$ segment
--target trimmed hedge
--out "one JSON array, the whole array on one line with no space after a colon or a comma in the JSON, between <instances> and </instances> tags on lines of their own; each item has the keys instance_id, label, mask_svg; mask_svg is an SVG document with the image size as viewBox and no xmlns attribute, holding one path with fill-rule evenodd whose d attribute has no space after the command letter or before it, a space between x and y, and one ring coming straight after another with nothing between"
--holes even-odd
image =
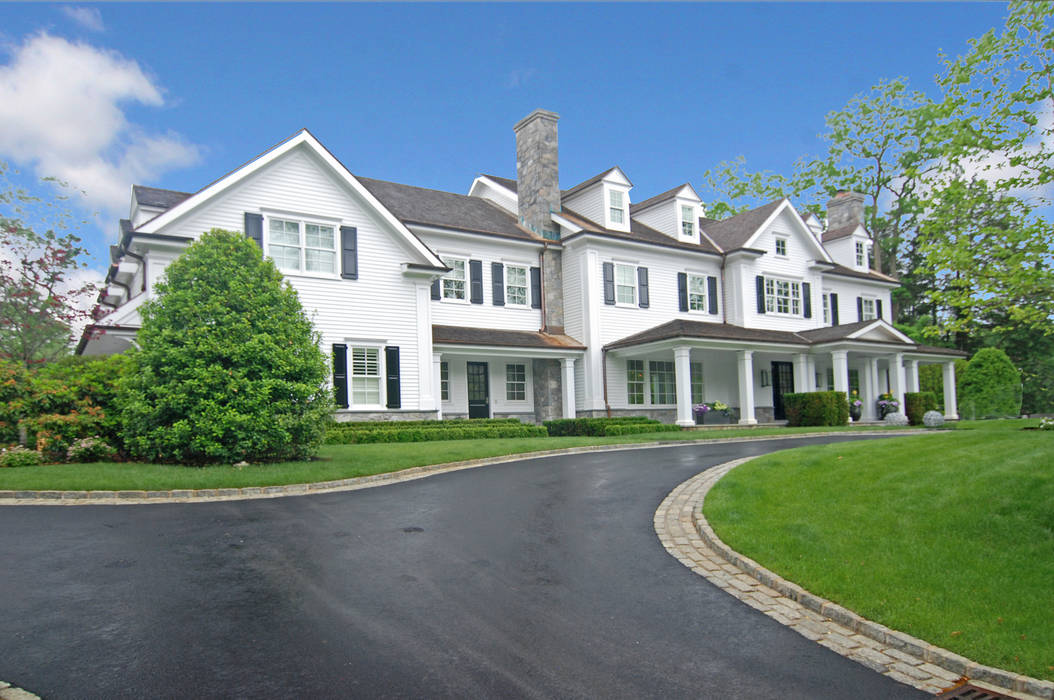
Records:
<instances>
[{"instance_id":1,"label":"trimmed hedge","mask_svg":"<svg viewBox=\"0 0 1054 700\"><path fill-rule=\"evenodd\" d=\"M613 417L561 419L556 419L542 422L550 436L602 436L608 434L604 432L607 427L618 425L643 424L651 426L662 425L659 421L642 416L629 416L625 417Z\"/></svg>"},{"instance_id":2,"label":"trimmed hedge","mask_svg":"<svg viewBox=\"0 0 1054 700\"><path fill-rule=\"evenodd\" d=\"M631 423L609 425L603 428L602 436L615 436L647 433L680 431L682 427L672 424L635 422Z\"/></svg>"},{"instance_id":3,"label":"trimmed hedge","mask_svg":"<svg viewBox=\"0 0 1054 700\"><path fill-rule=\"evenodd\" d=\"M468 439L487 439L533 437L544 437L548 434L543 427L519 423L518 425L507 424L459 427L419 427L380 429L374 430L328 431L325 440L326 444L349 444L415 442Z\"/></svg>"},{"instance_id":4,"label":"trimmed hedge","mask_svg":"<svg viewBox=\"0 0 1054 700\"><path fill-rule=\"evenodd\" d=\"M911 425L919 425L923 424L923 417L926 412L935 410L937 407L937 403L935 394L929 391L922 391L918 392L911 392L905 393L905 412Z\"/></svg>"},{"instance_id":5,"label":"trimmed hedge","mask_svg":"<svg viewBox=\"0 0 1054 700\"><path fill-rule=\"evenodd\" d=\"M958 405L960 416L964 418L991 418L1016 417L1020 415L1022 400L1022 389L1020 373L1003 350L995 348L982 348L971 358L958 383L960 391Z\"/></svg>"},{"instance_id":6,"label":"trimmed hedge","mask_svg":"<svg viewBox=\"0 0 1054 700\"><path fill-rule=\"evenodd\" d=\"M785 394L783 398L785 410L789 426L835 426L844 425L848 422L849 414L849 408L847 396L844 392L836 391L826 391L822 392L794 393Z\"/></svg>"},{"instance_id":7,"label":"trimmed hedge","mask_svg":"<svg viewBox=\"0 0 1054 700\"><path fill-rule=\"evenodd\" d=\"M488 419L416 420L410 421L354 421L335 423L329 426L328 431L339 430L345 431L368 430L381 430L411 428L458 427L476 427L498 425L512 425L523 424L520 420L513 418L490 418Z\"/></svg>"}]
</instances>

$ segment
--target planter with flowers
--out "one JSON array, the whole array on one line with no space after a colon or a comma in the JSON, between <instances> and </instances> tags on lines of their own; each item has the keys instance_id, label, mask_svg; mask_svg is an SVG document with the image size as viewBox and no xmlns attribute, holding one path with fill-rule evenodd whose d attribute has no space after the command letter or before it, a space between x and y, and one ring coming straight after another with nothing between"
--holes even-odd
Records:
<instances>
[{"instance_id":1,"label":"planter with flowers","mask_svg":"<svg viewBox=\"0 0 1054 700\"><path fill-rule=\"evenodd\" d=\"M720 401L700 403L694 406L693 411L697 425L710 424L730 424L732 415L728 405Z\"/></svg>"},{"instance_id":2,"label":"planter with flowers","mask_svg":"<svg viewBox=\"0 0 1054 700\"><path fill-rule=\"evenodd\" d=\"M862 411L862 402L859 397L857 391L853 390L849 398L849 415L852 421L853 422L857 422L861 419Z\"/></svg>"},{"instance_id":3,"label":"planter with flowers","mask_svg":"<svg viewBox=\"0 0 1054 700\"><path fill-rule=\"evenodd\" d=\"M877 403L878 417L880 420L884 419L886 415L899 412L900 406L899 402L894 398L892 394L885 393L879 396Z\"/></svg>"}]
</instances>

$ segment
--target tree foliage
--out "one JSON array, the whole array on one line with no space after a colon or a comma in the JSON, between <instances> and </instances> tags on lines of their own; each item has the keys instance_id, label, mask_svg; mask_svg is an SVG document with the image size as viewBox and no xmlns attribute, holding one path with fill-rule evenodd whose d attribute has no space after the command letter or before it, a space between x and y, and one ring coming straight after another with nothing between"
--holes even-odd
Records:
<instances>
[{"instance_id":1,"label":"tree foliage","mask_svg":"<svg viewBox=\"0 0 1054 700\"><path fill-rule=\"evenodd\" d=\"M996 348L984 348L976 353L970 360L959 383L961 394L958 401L960 415L970 418L1013 417L1020 415L1022 399L1020 374L1004 351Z\"/></svg>"},{"instance_id":2,"label":"tree foliage","mask_svg":"<svg viewBox=\"0 0 1054 700\"><path fill-rule=\"evenodd\" d=\"M213 229L192 245L168 268L154 298L142 307L143 324L137 339L142 351L135 353L135 370L124 385L122 416L126 449L142 460L190 464L274 461L311 457L321 443L332 402L327 385L327 363L318 346L318 338L296 295L270 260L264 260L258 247L239 233Z\"/></svg>"}]
</instances>

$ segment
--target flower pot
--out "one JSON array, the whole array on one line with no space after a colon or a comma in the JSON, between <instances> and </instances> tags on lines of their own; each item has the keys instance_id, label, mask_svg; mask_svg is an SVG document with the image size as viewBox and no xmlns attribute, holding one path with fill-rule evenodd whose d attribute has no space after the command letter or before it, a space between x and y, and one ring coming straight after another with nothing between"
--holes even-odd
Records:
<instances>
[{"instance_id":1,"label":"flower pot","mask_svg":"<svg viewBox=\"0 0 1054 700\"><path fill-rule=\"evenodd\" d=\"M860 406L850 406L849 413L850 417L853 422L857 422L861 419L862 411Z\"/></svg>"},{"instance_id":2,"label":"flower pot","mask_svg":"<svg viewBox=\"0 0 1054 700\"><path fill-rule=\"evenodd\" d=\"M731 423L731 417L719 411L711 411L703 415L703 424L712 425L725 425Z\"/></svg>"}]
</instances>

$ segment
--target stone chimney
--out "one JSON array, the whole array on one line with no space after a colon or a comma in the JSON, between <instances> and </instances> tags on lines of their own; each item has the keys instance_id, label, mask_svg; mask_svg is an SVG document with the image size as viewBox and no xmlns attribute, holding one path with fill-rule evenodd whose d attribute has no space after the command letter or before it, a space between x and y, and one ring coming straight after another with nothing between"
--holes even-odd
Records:
<instances>
[{"instance_id":1,"label":"stone chimney","mask_svg":"<svg viewBox=\"0 0 1054 700\"><path fill-rule=\"evenodd\" d=\"M839 192L836 196L827 202L827 230L832 230L853 224L864 224L866 195L854 192Z\"/></svg>"},{"instance_id":2,"label":"stone chimney","mask_svg":"<svg viewBox=\"0 0 1054 700\"><path fill-rule=\"evenodd\" d=\"M517 177L518 211L521 224L540 236L555 240L559 237L558 230L552 222L550 214L561 210L558 168L558 153L557 122L560 116L550 111L536 109L514 126L517 146Z\"/></svg>"}]
</instances>

